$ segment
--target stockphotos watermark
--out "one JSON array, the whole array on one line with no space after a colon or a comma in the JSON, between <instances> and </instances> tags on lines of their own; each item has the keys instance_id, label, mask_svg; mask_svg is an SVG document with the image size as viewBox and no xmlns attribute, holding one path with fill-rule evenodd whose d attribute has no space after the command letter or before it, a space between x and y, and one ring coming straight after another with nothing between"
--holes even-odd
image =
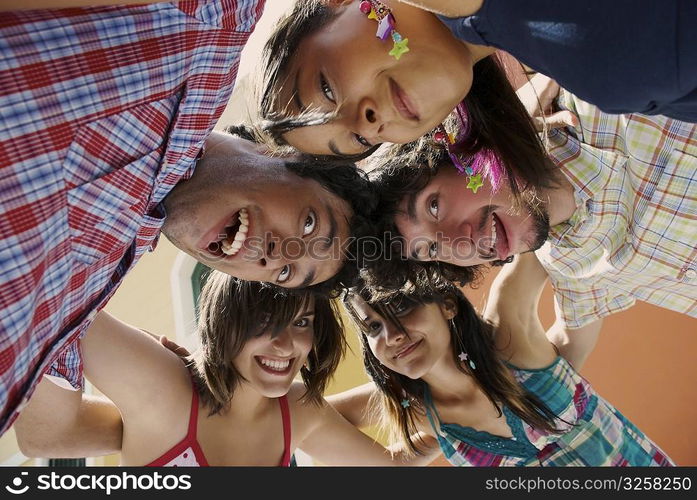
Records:
<instances>
[{"instance_id":1,"label":"stockphotos watermark","mask_svg":"<svg viewBox=\"0 0 697 500\"><path fill-rule=\"evenodd\" d=\"M104 493L109 496L113 492L136 491L183 491L190 490L192 486L190 475L182 474L163 474L156 471L139 473L135 474L123 471L119 473L72 473L52 471L47 474L31 475L36 477L30 478L28 472L22 471L5 486L5 490L14 495L22 495L30 491L49 491L53 492L78 490L87 492ZM32 484L32 479L36 480Z\"/></svg>"},{"instance_id":2,"label":"stockphotos watermark","mask_svg":"<svg viewBox=\"0 0 697 500\"><path fill-rule=\"evenodd\" d=\"M396 259L405 260L416 258L427 260L437 256L438 260L461 262L477 259L491 260L493 257L495 240L489 236L477 238L476 241L469 237L451 238L438 231L433 238L423 236L412 238L407 241L403 236L386 232L380 236L369 236L341 238L337 237L330 239L325 237L299 238L279 238L271 233L258 237L248 237L233 254L248 262L273 261L292 262L307 258L318 261L343 260L353 261L359 258L365 262ZM221 242L214 242L204 251L199 251L198 258L204 262L215 263L230 259L230 255L224 254Z\"/></svg>"}]
</instances>

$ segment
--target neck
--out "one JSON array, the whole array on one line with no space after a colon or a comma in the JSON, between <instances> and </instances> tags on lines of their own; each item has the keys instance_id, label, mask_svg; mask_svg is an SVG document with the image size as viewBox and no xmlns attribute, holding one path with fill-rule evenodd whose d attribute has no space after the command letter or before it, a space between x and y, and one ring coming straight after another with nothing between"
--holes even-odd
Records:
<instances>
[{"instance_id":1,"label":"neck","mask_svg":"<svg viewBox=\"0 0 697 500\"><path fill-rule=\"evenodd\" d=\"M477 386L474 378L458 369L454 360L448 359L434 366L427 374L422 377L422 380L428 384L431 392L432 397L435 402L447 402L468 400L475 391Z\"/></svg>"},{"instance_id":2,"label":"neck","mask_svg":"<svg viewBox=\"0 0 697 500\"><path fill-rule=\"evenodd\" d=\"M472 59L473 65L482 59L491 55L496 51L495 47L480 45L472 44L468 42L463 42L470 52Z\"/></svg>"},{"instance_id":3,"label":"neck","mask_svg":"<svg viewBox=\"0 0 697 500\"><path fill-rule=\"evenodd\" d=\"M234 416L236 420L242 419L246 420L255 421L259 416L267 411L271 403L278 404L273 400L263 395L253 388L246 382L241 382L234 392L227 415Z\"/></svg>"},{"instance_id":4,"label":"neck","mask_svg":"<svg viewBox=\"0 0 697 500\"><path fill-rule=\"evenodd\" d=\"M552 187L541 191L540 198L546 205L549 217L550 226L554 226L570 219L576 210L576 204L574 190L573 186L562 172L559 171L558 183Z\"/></svg>"}]
</instances>

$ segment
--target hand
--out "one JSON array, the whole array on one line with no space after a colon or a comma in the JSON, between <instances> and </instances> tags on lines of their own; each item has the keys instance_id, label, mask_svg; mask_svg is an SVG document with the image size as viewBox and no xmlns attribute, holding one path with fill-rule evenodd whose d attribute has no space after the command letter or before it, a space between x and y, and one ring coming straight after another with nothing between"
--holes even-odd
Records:
<instances>
[{"instance_id":1,"label":"hand","mask_svg":"<svg viewBox=\"0 0 697 500\"><path fill-rule=\"evenodd\" d=\"M533 120L536 129L539 133L547 128L561 128L569 126L574 127L579 126L578 118L569 110L555 111L553 105L555 100L558 96L560 88L558 84L550 78L542 74L538 73L526 84L519 89L516 93Z\"/></svg>"},{"instance_id":2,"label":"hand","mask_svg":"<svg viewBox=\"0 0 697 500\"><path fill-rule=\"evenodd\" d=\"M141 329L141 331L149 335L158 341L162 345L171 351L175 354L180 357L185 357L190 355L189 351L175 342L171 340L164 335L156 335L146 330Z\"/></svg>"}]
</instances>

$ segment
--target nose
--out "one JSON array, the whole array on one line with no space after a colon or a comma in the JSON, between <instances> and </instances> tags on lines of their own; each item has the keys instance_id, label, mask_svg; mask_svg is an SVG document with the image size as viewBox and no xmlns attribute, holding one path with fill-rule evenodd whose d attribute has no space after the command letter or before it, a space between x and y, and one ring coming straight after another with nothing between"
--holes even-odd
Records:
<instances>
[{"instance_id":1,"label":"nose","mask_svg":"<svg viewBox=\"0 0 697 500\"><path fill-rule=\"evenodd\" d=\"M460 217L451 217L442 222L439 228L442 233L442 236L451 240L472 240L472 225L469 220L464 220Z\"/></svg>"},{"instance_id":2,"label":"nose","mask_svg":"<svg viewBox=\"0 0 697 500\"><path fill-rule=\"evenodd\" d=\"M378 108L377 102L370 98L363 98L358 105L355 127L356 133L366 139L372 144L382 142L379 138L384 129L386 118L382 112Z\"/></svg>"},{"instance_id":3,"label":"nose","mask_svg":"<svg viewBox=\"0 0 697 500\"><path fill-rule=\"evenodd\" d=\"M406 336L405 332L394 325L386 324L385 327L385 343L389 346L398 345L403 342Z\"/></svg>"},{"instance_id":4,"label":"nose","mask_svg":"<svg viewBox=\"0 0 697 500\"><path fill-rule=\"evenodd\" d=\"M274 234L269 236L261 253L261 257L258 261L259 265L264 268L279 269L283 268L288 263L288 259L285 253L283 243L283 239Z\"/></svg>"},{"instance_id":5,"label":"nose","mask_svg":"<svg viewBox=\"0 0 697 500\"><path fill-rule=\"evenodd\" d=\"M437 260L448 262L461 262L473 258L476 253L476 246L473 237L472 224L466 220L452 218L444 221L439 228L441 234L437 235L438 247L438 253Z\"/></svg>"},{"instance_id":6,"label":"nose","mask_svg":"<svg viewBox=\"0 0 697 500\"><path fill-rule=\"evenodd\" d=\"M292 334L286 327L275 334L272 338L271 342L274 350L278 355L283 357L288 356L293 353L293 339Z\"/></svg>"}]
</instances>

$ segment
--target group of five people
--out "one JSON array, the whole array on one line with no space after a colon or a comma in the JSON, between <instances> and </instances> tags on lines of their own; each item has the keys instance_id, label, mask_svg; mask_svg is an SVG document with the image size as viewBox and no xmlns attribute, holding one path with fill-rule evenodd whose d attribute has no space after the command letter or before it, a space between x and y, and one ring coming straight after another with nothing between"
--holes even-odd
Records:
<instances>
[{"instance_id":1,"label":"group of five people","mask_svg":"<svg viewBox=\"0 0 697 500\"><path fill-rule=\"evenodd\" d=\"M456 465L670 465L672 461L578 374L604 318L640 300L697 316L697 198L697 48L690 22L697 14L689 2L583 5L538 1L524 8L503 2L299 0L266 43L257 127L211 132L230 94L241 49L265 2L193 0L169 4L8 11L0 27L3 155L0 162L3 213L1 290L3 431L15 421L19 444L27 454L71 454L71 446L106 452L121 449L124 465L288 465L296 447L331 464L417 464L430 462L438 451ZM182 250L214 269L200 298L199 351L176 354L142 332L100 311L144 251L155 248L160 231ZM346 345L337 299L360 330L366 369L374 383L324 400L323 391ZM503 48L540 73L528 84L536 103L517 96L493 47ZM487 264L502 265L483 315L478 315L456 286L474 281ZM546 333L537 316L537 302L548 274L554 287L559 319ZM94 402L55 386L45 373L80 387L83 368L87 377L114 403ZM378 415L393 439L387 450L354 428L370 423L370 401L378 401ZM569 125L553 130L529 113L566 111ZM646 51L616 42L636 33L637 25L659 37L636 40ZM371 165L367 175L353 165L356 160Z\"/></svg>"}]
</instances>

